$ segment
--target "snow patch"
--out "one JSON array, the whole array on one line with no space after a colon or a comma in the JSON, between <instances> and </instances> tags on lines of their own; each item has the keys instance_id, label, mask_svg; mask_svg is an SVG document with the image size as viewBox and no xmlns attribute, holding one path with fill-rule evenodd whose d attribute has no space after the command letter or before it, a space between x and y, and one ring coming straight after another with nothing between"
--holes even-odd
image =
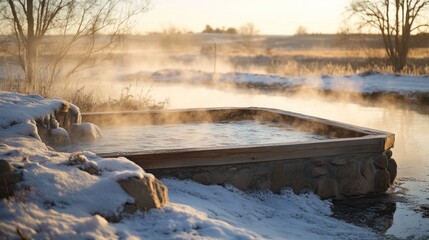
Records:
<instances>
[{"instance_id":1,"label":"snow patch","mask_svg":"<svg viewBox=\"0 0 429 240\"><path fill-rule=\"evenodd\" d=\"M38 95L25 95L17 93L6 92L0 91L0 105L2 114L0 116L0 128L6 128L12 125L25 122L29 120L40 119L51 114L55 110L60 108L64 101L57 99L46 99Z\"/></svg>"},{"instance_id":2,"label":"snow patch","mask_svg":"<svg viewBox=\"0 0 429 240\"><path fill-rule=\"evenodd\" d=\"M165 69L152 73L151 77L153 81L180 82L207 84L211 84L216 80L222 83L245 84L253 84L259 86L265 87L273 86L285 88L301 87L306 88L347 92L362 93L393 92L405 95L411 93L425 93L429 92L429 77L423 76L396 75L376 73L368 75L359 74L350 76L322 76L318 77L310 76L298 77L263 74L239 73L235 72L229 73L218 73L216 74L193 70Z\"/></svg>"}]
</instances>

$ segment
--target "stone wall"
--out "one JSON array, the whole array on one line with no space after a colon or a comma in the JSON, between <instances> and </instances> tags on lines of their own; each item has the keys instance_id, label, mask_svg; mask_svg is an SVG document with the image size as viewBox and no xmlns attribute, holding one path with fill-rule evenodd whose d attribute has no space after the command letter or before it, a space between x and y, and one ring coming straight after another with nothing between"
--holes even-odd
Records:
<instances>
[{"instance_id":1,"label":"stone wall","mask_svg":"<svg viewBox=\"0 0 429 240\"><path fill-rule=\"evenodd\" d=\"M260 162L214 166L185 167L179 168L151 169L146 169L158 177L172 177L180 179L190 179L203 184L220 184L218 185L230 184L242 190L247 190L268 189L274 192L279 192L284 188L290 188L297 192L308 191L312 191L324 199L329 198L340 198L384 192L389 188L390 184L393 180L388 170L389 167L396 170L396 162L393 168L394 161L391 157L391 150L385 152L354 154L344 154L332 156L292 159L276 161ZM390 166L387 165L390 160Z\"/></svg>"}]
</instances>

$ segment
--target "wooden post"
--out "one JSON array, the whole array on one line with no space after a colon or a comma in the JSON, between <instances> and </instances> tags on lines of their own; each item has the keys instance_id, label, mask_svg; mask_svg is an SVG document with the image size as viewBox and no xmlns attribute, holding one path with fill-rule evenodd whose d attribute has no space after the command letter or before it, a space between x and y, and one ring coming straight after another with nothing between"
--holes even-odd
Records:
<instances>
[{"instance_id":1,"label":"wooden post","mask_svg":"<svg viewBox=\"0 0 429 240\"><path fill-rule=\"evenodd\" d=\"M216 64L217 58L216 60L217 56L217 46L215 42L213 45L213 60L214 58L213 63L213 73L216 74Z\"/></svg>"}]
</instances>

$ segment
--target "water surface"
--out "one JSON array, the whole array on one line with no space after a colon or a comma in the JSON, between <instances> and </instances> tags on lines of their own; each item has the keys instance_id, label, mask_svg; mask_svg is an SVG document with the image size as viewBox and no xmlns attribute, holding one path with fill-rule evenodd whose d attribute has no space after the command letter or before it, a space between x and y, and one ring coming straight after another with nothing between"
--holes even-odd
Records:
<instances>
[{"instance_id":1,"label":"water surface","mask_svg":"<svg viewBox=\"0 0 429 240\"><path fill-rule=\"evenodd\" d=\"M247 145L272 144L306 141L315 141L329 138L325 136L295 130L291 125L284 123L261 122L251 121L229 121L220 123L198 123L176 124L150 125L138 125L106 127L102 128L102 137L98 140L93 142L77 143L57 149L63 151L70 151L89 150L98 153L121 152L132 152L150 150L197 148L226 147L235 147Z\"/></svg>"}]
</instances>

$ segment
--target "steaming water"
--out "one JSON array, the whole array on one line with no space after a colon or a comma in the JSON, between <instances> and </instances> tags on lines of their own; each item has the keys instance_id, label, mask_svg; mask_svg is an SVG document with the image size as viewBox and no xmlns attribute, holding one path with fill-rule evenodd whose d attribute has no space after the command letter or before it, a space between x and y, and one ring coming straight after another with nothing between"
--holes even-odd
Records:
<instances>
[{"instance_id":1,"label":"steaming water","mask_svg":"<svg viewBox=\"0 0 429 240\"><path fill-rule=\"evenodd\" d=\"M429 115L420 113L411 109L401 108L386 102L376 102L371 105L360 105L352 99L344 99L330 100L319 96L315 96L304 93L296 95L266 94L248 91L237 91L233 89L220 89L195 85L164 84L155 82L147 85L141 84L141 91L146 92L150 87L150 95L159 100L170 99L170 108L219 107L261 107L276 108L366 127L395 133L395 145L393 149L393 158L398 162L398 174L396 186L392 188L387 199L393 206L375 201L359 209L354 213L365 212L356 218L351 220L356 225L371 227L384 235L402 238L416 238L429 239L429 212L421 208L425 204L429 204ZM384 226L380 228L372 226L369 222L375 221ZM387 213L386 216L376 217L377 211ZM128 85L126 85L114 86L115 90ZM374 208L379 209L374 212Z\"/></svg>"},{"instance_id":2,"label":"steaming water","mask_svg":"<svg viewBox=\"0 0 429 240\"><path fill-rule=\"evenodd\" d=\"M60 148L58 150L67 151L89 150L97 153L120 152L130 152L146 150L175 149L194 148L217 147L233 147L242 145L271 144L302 141L314 141L326 139L326 136L313 134L294 130L290 125L277 123L246 121L232 121L220 123L200 123L153 125L127 126L118 126L102 129L102 138L94 142L76 144Z\"/></svg>"},{"instance_id":3,"label":"steaming water","mask_svg":"<svg viewBox=\"0 0 429 240\"><path fill-rule=\"evenodd\" d=\"M365 127L388 131L396 134L395 146L393 150L393 156L398 164L398 176L397 185L391 191L388 201L393 201L394 208L381 204L381 212L388 212L393 216L382 217L385 221L378 224L385 225L380 233L402 238L423 236L426 240L429 235L429 213L421 208L423 204L429 204L429 115L408 109L400 108L388 103L375 103L371 106L365 106L354 103L354 99L342 100L328 100L322 97L308 95L304 93L299 95L291 96L245 92L241 92L225 89L220 90L214 88L180 85L153 84L151 92L152 96L161 99L168 97L171 103L170 108L211 107L247 107L251 106L276 108L315 116ZM368 212L367 219L355 219L354 223L360 225L374 220L374 212L370 211L371 206L359 210ZM379 203L374 203L374 206L379 206ZM406 199L396 201L397 198Z\"/></svg>"}]
</instances>

